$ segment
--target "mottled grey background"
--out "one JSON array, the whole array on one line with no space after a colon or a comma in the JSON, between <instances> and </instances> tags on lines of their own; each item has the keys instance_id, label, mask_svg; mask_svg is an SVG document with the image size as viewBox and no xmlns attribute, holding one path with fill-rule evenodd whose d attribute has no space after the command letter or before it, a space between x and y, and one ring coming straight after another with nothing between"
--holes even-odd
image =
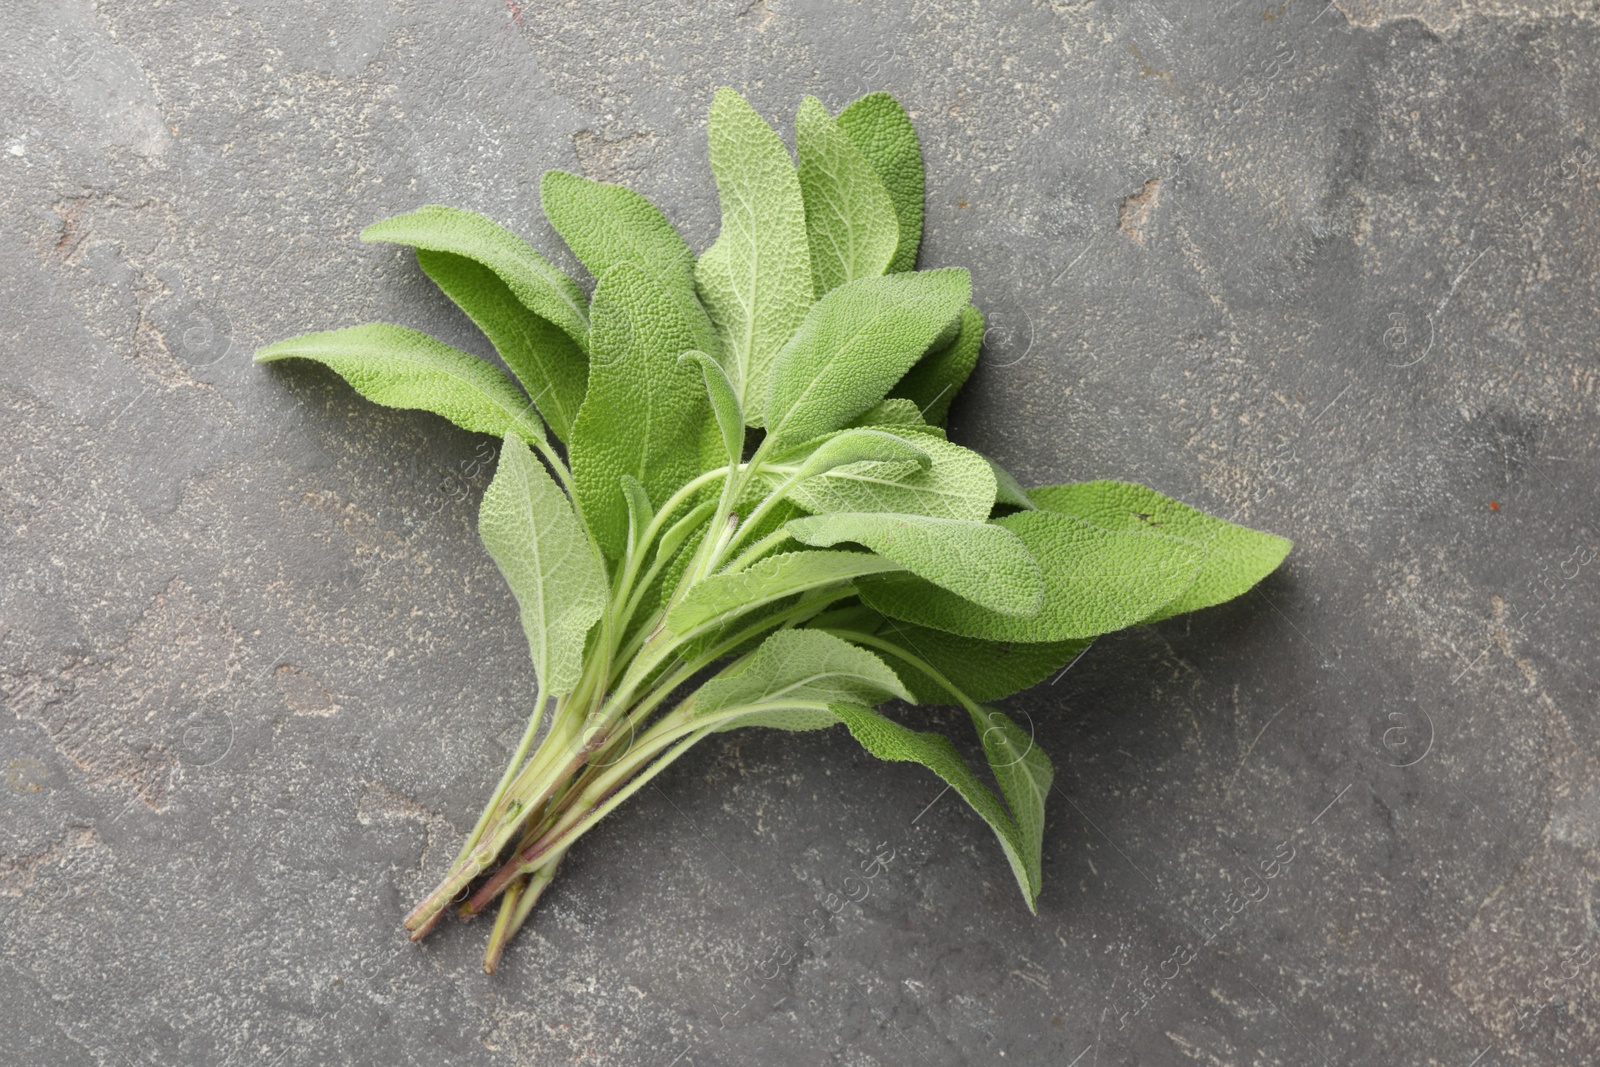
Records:
<instances>
[{"instance_id":1,"label":"mottled grey background","mask_svg":"<svg viewBox=\"0 0 1600 1067\"><path fill-rule=\"evenodd\" d=\"M0 691L0 948L0 1060L8 1064L1060 1064L1578 1064L1600 1058L1596 908L1600 798L1596 209L1600 199L1600 16L1591 0L1318 0L648 4L409 0L327 4L6 0L0 52ZM397 920L453 856L525 715L532 676L512 602L473 532L488 443L427 416L376 409L316 367L250 365L254 347L292 333L388 318L488 351L400 251L356 241L364 223L431 201L485 210L571 264L536 208L536 176L553 166L629 183L662 204L698 248L716 231L703 116L717 85L737 86L785 130L804 92L836 108L868 88L893 90L915 116L929 165L927 265L967 265L992 326L986 359L953 415L956 438L992 453L1028 483L1127 477L1298 541L1284 570L1237 604L1102 641L1060 680L1008 702L1057 763L1039 917L1026 913L989 831L920 767L876 764L843 735L739 734L703 746L579 846L493 980L478 971L486 926L449 924L420 948L402 940ZM846 877L881 852L870 896L805 931Z\"/></svg>"}]
</instances>

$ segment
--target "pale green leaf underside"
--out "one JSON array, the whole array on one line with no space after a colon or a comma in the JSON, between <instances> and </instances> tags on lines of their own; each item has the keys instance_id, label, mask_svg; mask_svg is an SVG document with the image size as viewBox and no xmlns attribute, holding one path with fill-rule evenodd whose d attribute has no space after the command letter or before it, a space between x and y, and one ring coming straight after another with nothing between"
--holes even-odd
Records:
<instances>
[{"instance_id":1,"label":"pale green leaf underside","mask_svg":"<svg viewBox=\"0 0 1600 1067\"><path fill-rule=\"evenodd\" d=\"M927 767L958 792L995 832L1030 909L1035 911L1038 891L1036 875L1037 861L1029 862L1027 843L1017 825L1000 800L972 772L948 739L937 733L915 731L892 721L863 705L840 703L831 708L860 744L875 756L886 761L915 762Z\"/></svg>"},{"instance_id":2,"label":"pale green leaf underside","mask_svg":"<svg viewBox=\"0 0 1600 1067\"><path fill-rule=\"evenodd\" d=\"M372 224L361 232L362 241L397 243L428 250L453 253L476 260L494 271L527 307L562 329L581 347L587 350L588 316L583 295L577 284L511 231L478 212L430 204L417 210Z\"/></svg>"},{"instance_id":3,"label":"pale green leaf underside","mask_svg":"<svg viewBox=\"0 0 1600 1067\"><path fill-rule=\"evenodd\" d=\"M854 280L836 288L816 302L772 365L766 406L768 434L779 445L795 444L841 428L877 404L971 296L968 272L950 268Z\"/></svg>"},{"instance_id":4,"label":"pale green leaf underside","mask_svg":"<svg viewBox=\"0 0 1600 1067\"><path fill-rule=\"evenodd\" d=\"M793 474L797 485L846 465L870 462L894 463L901 467L925 470L932 466L933 459L926 449L882 430L859 428L843 430L824 439L814 448L808 445L799 450L805 457ZM773 467L782 469L776 462Z\"/></svg>"},{"instance_id":5,"label":"pale green leaf underside","mask_svg":"<svg viewBox=\"0 0 1600 1067\"><path fill-rule=\"evenodd\" d=\"M851 279L883 275L891 264L900 235L893 202L869 160L835 122L820 101L808 95L799 108L795 129L799 179L803 196L816 296L822 295Z\"/></svg>"},{"instance_id":6,"label":"pale green leaf underside","mask_svg":"<svg viewBox=\"0 0 1600 1067\"><path fill-rule=\"evenodd\" d=\"M1025 616L1038 610L1043 592L1039 566L1020 539L1010 531L989 523L917 516L858 512L817 515L791 521L785 528L794 539L814 547L827 547L847 542L858 543L904 567L918 577L991 612Z\"/></svg>"},{"instance_id":7,"label":"pale green leaf underside","mask_svg":"<svg viewBox=\"0 0 1600 1067\"><path fill-rule=\"evenodd\" d=\"M1243 594L1275 569L1293 546L1288 539L1243 527L1209 515L1144 486L1117 481L1105 480L1030 489L1029 496L1041 509L1068 514L1111 530L1161 533L1185 538L1195 543L1204 557L1197 578L1182 594L1146 618L1148 622L1216 605Z\"/></svg>"},{"instance_id":8,"label":"pale green leaf underside","mask_svg":"<svg viewBox=\"0 0 1600 1067\"><path fill-rule=\"evenodd\" d=\"M982 455L938 438L923 436L912 438L931 461L925 467L901 461L864 461L839 465L820 476L797 484L788 494L798 505L812 512L868 511L981 521L988 517L996 500L997 485L994 471Z\"/></svg>"},{"instance_id":9,"label":"pale green leaf underside","mask_svg":"<svg viewBox=\"0 0 1600 1067\"><path fill-rule=\"evenodd\" d=\"M742 706L764 705L768 711L777 711L800 704L848 701L875 704L891 699L910 700L910 696L893 670L873 653L817 630L781 630L766 638L750 656L700 688L694 703L695 714L702 715Z\"/></svg>"},{"instance_id":10,"label":"pale green leaf underside","mask_svg":"<svg viewBox=\"0 0 1600 1067\"><path fill-rule=\"evenodd\" d=\"M875 92L862 97L844 109L836 121L872 164L888 192L895 207L900 233L895 254L890 266L892 273L914 270L923 229L925 181L921 149L915 129L901 105L887 92Z\"/></svg>"},{"instance_id":11,"label":"pale green leaf underside","mask_svg":"<svg viewBox=\"0 0 1600 1067\"><path fill-rule=\"evenodd\" d=\"M737 395L723 367L704 351L693 350L682 354L679 359L697 365L702 374L709 402L717 423L724 452L728 461L736 461L742 456L745 423Z\"/></svg>"},{"instance_id":12,"label":"pale green leaf underside","mask_svg":"<svg viewBox=\"0 0 1600 1067\"><path fill-rule=\"evenodd\" d=\"M714 620L765 604L795 593L852 580L861 576L900 569L899 563L870 553L839 551L798 551L765 557L739 572L715 574L698 583L671 612L667 620L668 628L678 634L686 633Z\"/></svg>"},{"instance_id":13,"label":"pale green leaf underside","mask_svg":"<svg viewBox=\"0 0 1600 1067\"><path fill-rule=\"evenodd\" d=\"M700 437L709 412L702 375L692 362L679 362L679 354L693 347L692 333L672 296L640 269L624 263L611 269L597 284L592 307L593 322L589 387L572 435L571 454L574 485L586 521L608 558L620 558L627 539L627 508L620 482L623 475L635 477L652 500L664 501L700 470Z\"/></svg>"},{"instance_id":14,"label":"pale green leaf underside","mask_svg":"<svg viewBox=\"0 0 1600 1067\"><path fill-rule=\"evenodd\" d=\"M569 501L541 464L518 439L506 438L494 479L484 494L479 515L479 534L516 597L543 698L570 693L581 677L585 636L606 607L608 588L604 570Z\"/></svg>"},{"instance_id":15,"label":"pale green leaf underside","mask_svg":"<svg viewBox=\"0 0 1600 1067\"><path fill-rule=\"evenodd\" d=\"M798 177L785 147L771 127L733 89L718 90L710 112L708 139L710 159L721 202L722 220L718 238L695 265L695 284L722 342L722 360L739 394L746 419L754 426L763 425L768 367L804 317L814 298L804 207Z\"/></svg>"},{"instance_id":16,"label":"pale green leaf underside","mask_svg":"<svg viewBox=\"0 0 1600 1067\"><path fill-rule=\"evenodd\" d=\"M693 251L657 207L643 196L623 186L601 182L553 169L542 176L540 186L541 203L547 219L596 280L616 266L627 262L643 271L674 298L695 335L695 347L714 355L720 351L719 339L695 292Z\"/></svg>"},{"instance_id":17,"label":"pale green leaf underside","mask_svg":"<svg viewBox=\"0 0 1600 1067\"><path fill-rule=\"evenodd\" d=\"M1038 561L1043 571L1045 592L1041 609L1031 617L1016 617L990 611L914 577L879 578L859 585L862 599L887 615L961 635L999 641L1043 642L1091 637L1136 624L1183 593L1198 575L1202 554L1191 541L1155 534L1111 531L1069 516L1040 510L1007 515L991 523L1016 533Z\"/></svg>"},{"instance_id":18,"label":"pale green leaf underside","mask_svg":"<svg viewBox=\"0 0 1600 1067\"><path fill-rule=\"evenodd\" d=\"M1032 736L996 708L981 707L972 713L974 726L978 730L987 759L1016 825L1017 843L1034 897L1042 884L1041 862L1045 807L1054 774L1051 762Z\"/></svg>"},{"instance_id":19,"label":"pale green leaf underside","mask_svg":"<svg viewBox=\"0 0 1600 1067\"><path fill-rule=\"evenodd\" d=\"M258 363L298 357L320 362L342 376L361 396L384 406L433 412L468 430L499 435L512 432L530 441L543 441L544 432L528 400L502 372L485 361L408 327L374 322L345 329L301 335L260 349L254 357Z\"/></svg>"},{"instance_id":20,"label":"pale green leaf underside","mask_svg":"<svg viewBox=\"0 0 1600 1067\"><path fill-rule=\"evenodd\" d=\"M566 442L583 399L588 373L588 360L582 349L566 333L525 306L495 272L475 260L452 253L416 249L419 266L484 332L558 438Z\"/></svg>"},{"instance_id":21,"label":"pale green leaf underside","mask_svg":"<svg viewBox=\"0 0 1600 1067\"><path fill-rule=\"evenodd\" d=\"M914 402L906 398L890 397L881 401L847 424L852 427L876 427L902 432L913 433L947 439L947 434L943 428L930 425L922 418L920 410Z\"/></svg>"}]
</instances>

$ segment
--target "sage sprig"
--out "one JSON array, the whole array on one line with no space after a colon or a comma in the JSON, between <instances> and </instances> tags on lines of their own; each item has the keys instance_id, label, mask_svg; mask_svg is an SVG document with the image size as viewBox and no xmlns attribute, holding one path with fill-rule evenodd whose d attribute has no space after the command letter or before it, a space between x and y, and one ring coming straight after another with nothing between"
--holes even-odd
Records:
<instances>
[{"instance_id":1,"label":"sage sprig","mask_svg":"<svg viewBox=\"0 0 1600 1067\"><path fill-rule=\"evenodd\" d=\"M1027 489L987 458L946 439L948 406L978 362L984 325L964 269L914 270L923 221L923 162L912 122L892 96L874 92L834 116L808 97L796 117L797 162L774 131L736 92L721 89L711 106L708 146L723 213L718 239L698 258L661 212L636 192L554 170L539 189L544 214L596 281L590 294L503 226L472 212L433 205L369 226L362 238L414 247L420 268L482 329L510 373L407 327L378 323L291 338L258 351L257 360L308 359L323 363L376 403L436 412L462 428L503 438L499 464L478 513L481 537L516 599L539 683L527 729L450 872L404 921L420 939L457 900L463 917L498 907L484 966L490 971L575 841L701 739L732 728L819 729L840 725L878 758L920 763L946 782L990 825L1031 910L1041 888L1041 844L1053 766L1035 740L990 703L1033 685L1079 656L1097 635L1223 602L1247 590L1283 560L1290 542L1214 518L1144 487L1111 480ZM987 784L946 737L874 710L887 702L958 705L968 712L993 779Z\"/></svg>"}]
</instances>

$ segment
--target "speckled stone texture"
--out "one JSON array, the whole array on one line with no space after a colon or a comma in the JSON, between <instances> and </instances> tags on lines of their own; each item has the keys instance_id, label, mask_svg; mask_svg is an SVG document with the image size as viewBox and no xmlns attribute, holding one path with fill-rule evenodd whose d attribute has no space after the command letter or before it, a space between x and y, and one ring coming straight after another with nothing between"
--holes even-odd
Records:
<instances>
[{"instance_id":1,"label":"speckled stone texture","mask_svg":"<svg viewBox=\"0 0 1600 1067\"><path fill-rule=\"evenodd\" d=\"M0 763L0 1060L7 1064L1054 1065L1582 1064L1599 1060L1600 721L1596 213L1600 198L1600 18L1592 1L1323 0L666 4L459 2L101 4L12 0L0 44ZM698 249L716 233L703 116L718 85L735 85L786 131L802 93L838 108L866 89L891 89L915 116L930 173L924 266L966 265L992 327L984 362L952 415L955 437L994 455L1028 484L1123 477L1297 540L1285 569L1239 603L1101 641L1062 678L1006 703L1056 761L1039 916L1028 915L988 829L916 766L876 764L842 734L732 733L686 758L576 848L494 979L478 970L486 927L449 924L419 947L401 937L400 915L448 864L522 726L533 678L512 602L473 530L489 442L427 416L373 408L317 367L251 365L254 347L293 333L389 318L489 351L400 250L359 244L362 224L431 201L488 211L572 266L537 209L536 177L552 166L628 183L664 206ZM845 878L866 870L869 895L841 906ZM970 733L953 714L900 713Z\"/></svg>"}]
</instances>

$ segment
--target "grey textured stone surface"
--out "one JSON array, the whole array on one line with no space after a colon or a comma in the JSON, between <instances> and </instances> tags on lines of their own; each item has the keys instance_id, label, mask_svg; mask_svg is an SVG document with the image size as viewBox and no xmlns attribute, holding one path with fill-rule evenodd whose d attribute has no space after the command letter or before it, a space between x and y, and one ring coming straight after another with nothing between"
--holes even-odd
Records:
<instances>
[{"instance_id":1,"label":"grey textured stone surface","mask_svg":"<svg viewBox=\"0 0 1600 1067\"><path fill-rule=\"evenodd\" d=\"M18 1064L1229 1064L1576 1064L1600 1060L1595 911L1600 792L1596 227L1600 43L1595 4L1395 0L1271 3L955 2L606 5L473 2L99 4L11 0L0 53L0 525L0 755L0 1061ZM924 265L967 265L994 327L984 364L954 412L954 432L1033 484L1122 476L1296 539L1293 557L1257 594L1203 615L1104 640L1059 681L1010 702L1056 761L1040 914L1027 915L988 831L918 767L876 764L844 736L744 733L702 747L576 849L495 979L478 972L484 929L450 924L420 947L403 941L398 917L449 861L520 727L532 679L512 603L473 531L483 441L424 416L376 409L315 368L251 366L255 346L294 333L385 317L487 350L399 250L358 244L360 225L428 201L483 209L557 253L536 206L536 176L553 165L631 184L663 205L699 248L715 234L703 115L716 85L735 85L784 127L806 91L836 108L867 88L891 89L913 110L930 170ZM830 893L880 847L891 858L864 899L806 933Z\"/></svg>"}]
</instances>

